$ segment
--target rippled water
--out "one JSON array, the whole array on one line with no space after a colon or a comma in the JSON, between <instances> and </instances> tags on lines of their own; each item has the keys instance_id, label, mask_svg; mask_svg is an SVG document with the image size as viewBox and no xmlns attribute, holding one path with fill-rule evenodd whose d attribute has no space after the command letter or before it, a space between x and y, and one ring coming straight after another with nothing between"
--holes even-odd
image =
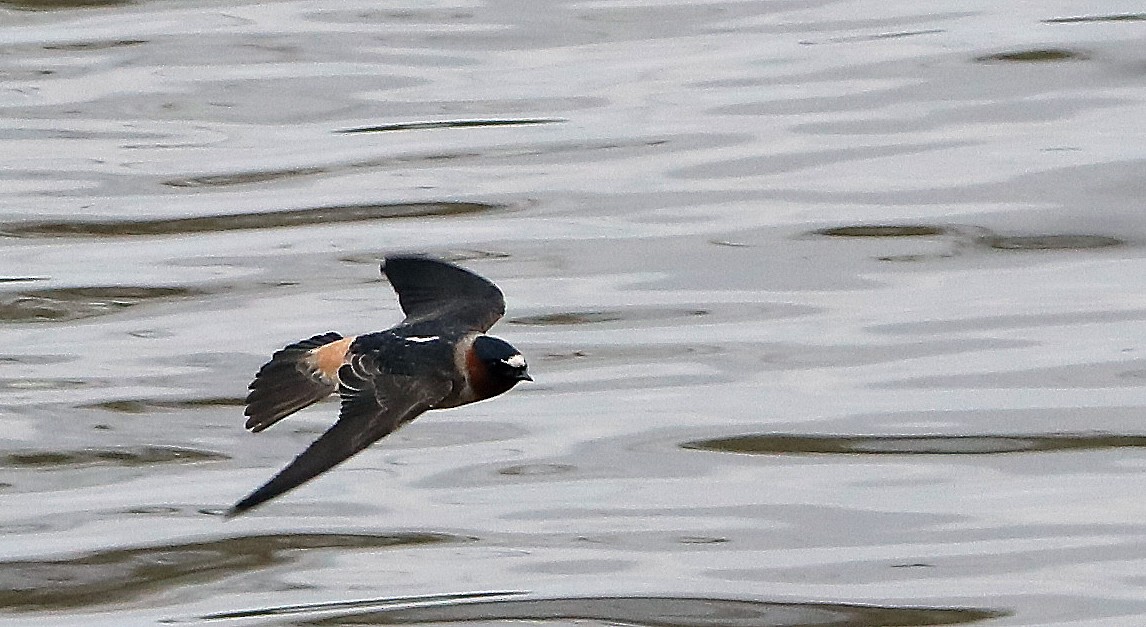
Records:
<instances>
[{"instance_id":1,"label":"rippled water","mask_svg":"<svg viewBox=\"0 0 1146 627\"><path fill-rule=\"evenodd\" d=\"M3 624L548 624L730 627L789 625L1139 625L1146 621L1146 431L1145 290L1146 13L1134 3L517 1L154 2L118 0L8 0L0 3L0 606ZM379 330L401 317L376 262L390 251L428 251L494 278L507 294L508 314L495 331L526 352L536 381L494 401L427 415L325 477L228 523L217 513L269 477L331 423L338 405L325 402L257 436L242 430L242 398L251 375L276 348L316 333Z\"/></svg>"}]
</instances>

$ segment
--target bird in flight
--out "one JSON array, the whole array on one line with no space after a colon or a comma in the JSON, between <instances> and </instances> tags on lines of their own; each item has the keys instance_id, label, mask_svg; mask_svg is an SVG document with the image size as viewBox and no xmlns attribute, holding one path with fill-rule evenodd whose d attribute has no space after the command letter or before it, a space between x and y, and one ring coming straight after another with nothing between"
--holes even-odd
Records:
<instances>
[{"instance_id":1,"label":"bird in flight","mask_svg":"<svg viewBox=\"0 0 1146 627\"><path fill-rule=\"evenodd\" d=\"M501 395L521 381L531 381L524 356L509 343L484 333L504 315L504 295L491 281L453 264L422 256L387 256L380 269L395 291L406 318L399 324L383 331L348 337L331 332L305 339L279 350L256 374L245 402L246 428L256 433L336 392L342 401L338 421L274 477L225 512L231 518L301 485L342 462L428 410L450 408Z\"/></svg>"}]
</instances>

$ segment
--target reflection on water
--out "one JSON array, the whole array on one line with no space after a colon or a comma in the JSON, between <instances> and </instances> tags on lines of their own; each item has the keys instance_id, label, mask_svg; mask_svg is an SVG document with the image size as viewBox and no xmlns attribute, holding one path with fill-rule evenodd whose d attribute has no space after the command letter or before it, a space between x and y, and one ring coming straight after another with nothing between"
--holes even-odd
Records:
<instances>
[{"instance_id":1,"label":"reflection on water","mask_svg":"<svg viewBox=\"0 0 1146 627\"><path fill-rule=\"evenodd\" d=\"M963 239L973 241L992 248L1007 250L1058 250L1102 248L1126 244L1121 239L1107 236L1083 234L1052 234L1006 235L994 234L983 228L962 228L934 225L898 225L866 224L826 228L814 231L815 235L835 237L870 238L929 237L950 236L957 240Z\"/></svg>"},{"instance_id":2,"label":"reflection on water","mask_svg":"<svg viewBox=\"0 0 1146 627\"><path fill-rule=\"evenodd\" d=\"M387 124L341 129L335 132L348 134L357 133L365 133L435 129L487 127L509 126L560 123L568 120L557 118L541 118L533 119L523 118L521 119L500 119L453 120L432 122L416 122Z\"/></svg>"},{"instance_id":3,"label":"reflection on water","mask_svg":"<svg viewBox=\"0 0 1146 627\"><path fill-rule=\"evenodd\" d=\"M1048 19L1042 21L1045 23L1053 23L1064 24L1077 23L1100 22L1123 22L1146 21L1146 13L1138 14L1123 14L1073 17Z\"/></svg>"},{"instance_id":4,"label":"reflection on water","mask_svg":"<svg viewBox=\"0 0 1146 627\"><path fill-rule=\"evenodd\" d=\"M886 254L875 257L881 261L915 262L947 258L974 252L975 247L1009 251L1043 251L1100 249L1127 245L1124 240L1109 236L1090 234L1022 234L1006 235L993 233L988 229L981 227L965 227L913 224L896 225L888 224L859 224L825 228L814 231L810 235L843 238L877 239L890 238L935 238L949 243L949 247L937 252L922 254Z\"/></svg>"},{"instance_id":5,"label":"reflection on water","mask_svg":"<svg viewBox=\"0 0 1146 627\"><path fill-rule=\"evenodd\" d=\"M1143 624L1143 433L1144 215L1145 16L1042 3L880 3L782 2L548 2L539 7L500 2L157 2L10 0L0 13L0 469L0 623L109 625L217 621L703 625ZM242 405L251 376L274 350L316 332L365 333L402 319L376 268L393 251L439 254L493 278L506 293L506 319L491 330L524 350L537 380L497 400L422 416L291 498L231 523L214 514L331 426L338 401L321 404L256 438L242 431Z\"/></svg>"},{"instance_id":6,"label":"reflection on water","mask_svg":"<svg viewBox=\"0 0 1146 627\"><path fill-rule=\"evenodd\" d=\"M1131 447L1138 448L1146 447L1146 436L1111 435L1107 434L1063 434L1020 436L988 435L864 436L764 434L691 441L680 444L682 448L700 450L767 455L788 454L852 454L897 455L976 455L1044 451L1060 451Z\"/></svg>"},{"instance_id":7,"label":"reflection on water","mask_svg":"<svg viewBox=\"0 0 1146 627\"><path fill-rule=\"evenodd\" d=\"M245 397L219 397L215 398L203 398L174 400L160 399L122 399L105 401L79 406L83 408L94 408L114 412L132 414L143 414L159 409L191 409L213 407L243 407L245 403Z\"/></svg>"},{"instance_id":8,"label":"reflection on water","mask_svg":"<svg viewBox=\"0 0 1146 627\"><path fill-rule=\"evenodd\" d=\"M466 541L462 538L430 533L409 533L392 535L304 534L244 536L204 542L130 549L107 550L72 559L36 561L0 561L0 610L35 611L114 604L190 585L221 579L236 573L262 570L274 565L296 561L305 551L388 549Z\"/></svg>"},{"instance_id":9,"label":"reflection on water","mask_svg":"<svg viewBox=\"0 0 1146 627\"><path fill-rule=\"evenodd\" d=\"M0 292L0 322L60 322L111 313L145 302L160 301L206 295L204 290L179 287L99 286L91 287L32 289L12 292Z\"/></svg>"},{"instance_id":10,"label":"reflection on water","mask_svg":"<svg viewBox=\"0 0 1146 627\"><path fill-rule=\"evenodd\" d=\"M87 449L72 451L20 451L10 452L0 455L0 467L21 468L64 468L97 464L123 466L147 466L169 463L193 463L228 459L227 455L209 451L159 446L141 446L107 449Z\"/></svg>"},{"instance_id":11,"label":"reflection on water","mask_svg":"<svg viewBox=\"0 0 1146 627\"><path fill-rule=\"evenodd\" d=\"M709 311L701 309L684 310L664 309L649 309L645 310L633 308L624 310L608 311L565 312L539 315L514 317L507 321L511 324L538 326L551 326L578 325L625 321L636 322L663 319L696 317L709 315Z\"/></svg>"},{"instance_id":12,"label":"reflection on water","mask_svg":"<svg viewBox=\"0 0 1146 627\"><path fill-rule=\"evenodd\" d=\"M528 621L534 623L570 622L609 625L628 625L650 627L793 627L823 625L838 627L864 627L958 625L1007 616L1006 612L982 609L958 608L892 607L836 604L761 602L706 598L632 597L584 597L576 598L486 600L461 603L437 604L421 607L361 611L305 622L309 625L364 625L471 624L488 621Z\"/></svg>"},{"instance_id":13,"label":"reflection on water","mask_svg":"<svg viewBox=\"0 0 1146 627\"><path fill-rule=\"evenodd\" d=\"M1005 236L988 236L981 239L988 247L1004 250L1079 250L1117 246L1125 244L1121 240L1112 237L1093 235L1056 234L1052 235Z\"/></svg>"},{"instance_id":14,"label":"reflection on water","mask_svg":"<svg viewBox=\"0 0 1146 627\"><path fill-rule=\"evenodd\" d=\"M0 4L19 10L34 11L45 11L103 7L131 4L133 0L3 0Z\"/></svg>"},{"instance_id":15,"label":"reflection on water","mask_svg":"<svg viewBox=\"0 0 1146 627\"><path fill-rule=\"evenodd\" d=\"M40 222L0 224L0 235L19 237L111 237L172 235L241 230L292 227L349 222L362 222L398 218L461 215L505 208L491 204L441 202L437 203L406 203L329 206L295 210L223 215L204 217L148 220Z\"/></svg>"},{"instance_id":16,"label":"reflection on water","mask_svg":"<svg viewBox=\"0 0 1146 627\"><path fill-rule=\"evenodd\" d=\"M916 237L937 236L946 234L948 230L944 227L931 225L854 225L822 229L815 232L820 235L844 237Z\"/></svg>"},{"instance_id":17,"label":"reflection on water","mask_svg":"<svg viewBox=\"0 0 1146 627\"><path fill-rule=\"evenodd\" d=\"M0 378L0 391L45 390L63 390L90 387L102 387L107 383L90 379L41 378L21 377ZM27 363L18 358L14 358L9 363Z\"/></svg>"},{"instance_id":18,"label":"reflection on water","mask_svg":"<svg viewBox=\"0 0 1146 627\"><path fill-rule=\"evenodd\" d=\"M1021 62L1025 63L1038 62L1051 62L1077 60L1085 60L1089 58L1088 54L1082 51L1065 49L1048 48L1050 49L1032 49L1009 52L1003 52L977 57L975 61L986 62Z\"/></svg>"},{"instance_id":19,"label":"reflection on water","mask_svg":"<svg viewBox=\"0 0 1146 627\"><path fill-rule=\"evenodd\" d=\"M513 591L502 592L478 592L426 595L345 601L326 603L292 605L210 614L198 618L202 620L218 620L300 614L304 615L309 614L328 613L332 611L358 610L364 608L399 607L467 602L484 599L519 596L526 593Z\"/></svg>"}]
</instances>

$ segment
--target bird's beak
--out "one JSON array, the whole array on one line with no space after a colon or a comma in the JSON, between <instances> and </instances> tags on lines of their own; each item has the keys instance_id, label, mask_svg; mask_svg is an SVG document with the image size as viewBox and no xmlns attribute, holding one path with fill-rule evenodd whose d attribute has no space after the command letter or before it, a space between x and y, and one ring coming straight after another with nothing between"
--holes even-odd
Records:
<instances>
[{"instance_id":1,"label":"bird's beak","mask_svg":"<svg viewBox=\"0 0 1146 627\"><path fill-rule=\"evenodd\" d=\"M516 379L520 381L528 381L532 382L533 380L529 374L525 372L522 372L517 375Z\"/></svg>"}]
</instances>

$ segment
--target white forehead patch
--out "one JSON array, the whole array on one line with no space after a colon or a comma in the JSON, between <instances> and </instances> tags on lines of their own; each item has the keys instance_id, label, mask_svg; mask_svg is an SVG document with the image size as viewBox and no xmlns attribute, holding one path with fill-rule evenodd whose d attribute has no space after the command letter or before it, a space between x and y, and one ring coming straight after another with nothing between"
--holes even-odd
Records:
<instances>
[{"instance_id":1,"label":"white forehead patch","mask_svg":"<svg viewBox=\"0 0 1146 627\"><path fill-rule=\"evenodd\" d=\"M505 360L504 360L507 365L513 368L524 368L526 365L526 361L523 355L519 353L513 355Z\"/></svg>"},{"instance_id":2,"label":"white forehead patch","mask_svg":"<svg viewBox=\"0 0 1146 627\"><path fill-rule=\"evenodd\" d=\"M440 339L440 336L411 336L404 338L406 342L422 343L431 342Z\"/></svg>"}]
</instances>

